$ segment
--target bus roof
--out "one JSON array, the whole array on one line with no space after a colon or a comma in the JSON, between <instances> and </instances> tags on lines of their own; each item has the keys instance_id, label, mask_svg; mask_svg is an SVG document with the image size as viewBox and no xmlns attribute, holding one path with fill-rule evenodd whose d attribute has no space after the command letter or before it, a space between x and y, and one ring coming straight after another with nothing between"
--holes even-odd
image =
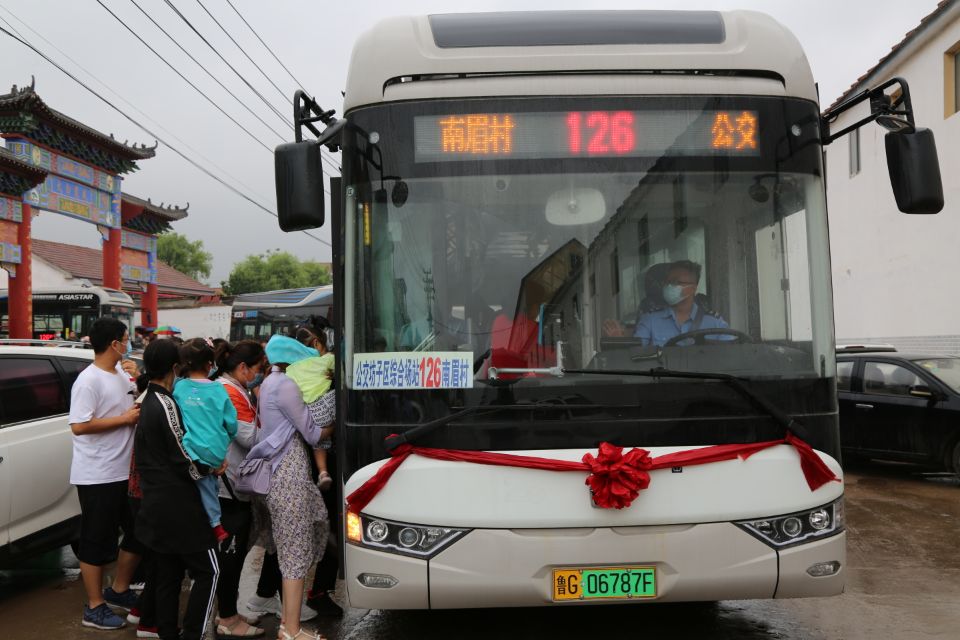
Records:
<instances>
[{"instance_id":1,"label":"bus roof","mask_svg":"<svg viewBox=\"0 0 960 640\"><path fill-rule=\"evenodd\" d=\"M123 291L104 287L94 286L89 287L77 285L72 286L54 287L40 287L32 289L32 296L45 295L45 296L56 295L87 294L96 295L104 303L123 305L132 307L134 303L133 299L130 295ZM9 293L7 289L0 289L0 299L4 299L8 297Z\"/></svg>"},{"instance_id":2,"label":"bus roof","mask_svg":"<svg viewBox=\"0 0 960 640\"><path fill-rule=\"evenodd\" d=\"M807 59L794 35L770 16L753 11L541 11L394 17L381 21L359 37L353 49L344 100L345 113L356 107L390 101L474 95L504 95L557 94L556 86L538 88L530 76L562 78L568 93L586 93L573 84L570 74L626 78L647 76L649 81L634 93L677 93L780 94L817 101L816 89ZM598 86L588 85L594 94L623 92L623 88Z\"/></svg>"},{"instance_id":3,"label":"bus roof","mask_svg":"<svg viewBox=\"0 0 960 640\"><path fill-rule=\"evenodd\" d=\"M332 303L333 291L333 285L324 286L271 291L236 295L234 299L234 307L241 308L248 307L285 306L301 306L311 304L317 304Z\"/></svg>"}]
</instances>

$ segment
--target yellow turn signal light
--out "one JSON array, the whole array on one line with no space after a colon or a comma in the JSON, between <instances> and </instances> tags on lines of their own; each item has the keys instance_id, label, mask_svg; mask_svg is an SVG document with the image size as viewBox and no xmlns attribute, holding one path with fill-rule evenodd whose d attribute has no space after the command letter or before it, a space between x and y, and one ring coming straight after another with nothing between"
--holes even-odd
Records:
<instances>
[{"instance_id":1,"label":"yellow turn signal light","mask_svg":"<svg viewBox=\"0 0 960 640\"><path fill-rule=\"evenodd\" d=\"M346 535L348 540L352 542L359 543L362 541L362 525L360 515L348 511L346 518Z\"/></svg>"}]
</instances>

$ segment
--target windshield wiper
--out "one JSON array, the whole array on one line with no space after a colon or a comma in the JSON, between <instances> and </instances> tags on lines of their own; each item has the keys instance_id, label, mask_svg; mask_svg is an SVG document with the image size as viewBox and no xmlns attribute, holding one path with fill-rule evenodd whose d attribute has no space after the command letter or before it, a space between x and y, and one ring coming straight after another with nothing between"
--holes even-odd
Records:
<instances>
[{"instance_id":1,"label":"windshield wiper","mask_svg":"<svg viewBox=\"0 0 960 640\"><path fill-rule=\"evenodd\" d=\"M806 427L761 395L743 383L752 381L750 378L720 373L673 370L659 367L646 370L612 370L590 369L565 369L563 373L572 374L627 376L639 377L660 378L676 378L718 380L725 382L776 420L785 429L792 432L804 440L808 440L810 435L807 431Z\"/></svg>"},{"instance_id":2,"label":"windshield wiper","mask_svg":"<svg viewBox=\"0 0 960 640\"><path fill-rule=\"evenodd\" d=\"M522 410L535 411L539 410L556 411L570 411L589 408L591 409L602 408L602 405L576 405L545 402L541 403L492 405L487 404L471 406L443 417L418 425L399 434L389 436L384 440L387 450L391 451L402 444L411 443L446 425L465 417L483 411L484 415L506 410Z\"/></svg>"}]
</instances>

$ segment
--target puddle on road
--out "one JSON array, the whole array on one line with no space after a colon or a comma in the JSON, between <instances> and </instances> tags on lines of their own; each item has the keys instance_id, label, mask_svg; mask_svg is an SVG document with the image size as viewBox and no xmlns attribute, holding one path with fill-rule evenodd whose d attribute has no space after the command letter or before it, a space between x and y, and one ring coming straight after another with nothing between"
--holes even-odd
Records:
<instances>
[{"instance_id":1,"label":"puddle on road","mask_svg":"<svg viewBox=\"0 0 960 640\"><path fill-rule=\"evenodd\" d=\"M55 582L73 582L80 578L79 562L68 546L55 551L19 562L11 568L0 570L0 601L43 585Z\"/></svg>"},{"instance_id":2,"label":"puddle on road","mask_svg":"<svg viewBox=\"0 0 960 640\"><path fill-rule=\"evenodd\" d=\"M823 636L797 628L796 621L766 603L736 602L638 605L519 609L432 611L371 611L358 620L348 622L349 631L343 635L331 634L329 629L320 628L328 637L355 640L382 638L416 638L423 640L455 638L465 640L507 636L527 640L554 640L559 637L646 636L681 637L701 637L713 640L741 640L781 638L795 640L820 640Z\"/></svg>"}]
</instances>

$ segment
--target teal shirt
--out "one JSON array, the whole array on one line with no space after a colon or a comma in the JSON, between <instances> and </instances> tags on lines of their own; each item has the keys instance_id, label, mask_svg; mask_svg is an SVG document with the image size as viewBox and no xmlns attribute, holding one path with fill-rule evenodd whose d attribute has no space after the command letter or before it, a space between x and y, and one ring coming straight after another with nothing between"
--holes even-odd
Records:
<instances>
[{"instance_id":1,"label":"teal shirt","mask_svg":"<svg viewBox=\"0 0 960 640\"><path fill-rule=\"evenodd\" d=\"M177 381L173 390L173 396L180 408L186 429L183 439L184 448L191 459L215 468L220 466L225 458L230 441L236 436L238 427L236 410L222 384L206 380L196 380L187 378Z\"/></svg>"}]
</instances>

